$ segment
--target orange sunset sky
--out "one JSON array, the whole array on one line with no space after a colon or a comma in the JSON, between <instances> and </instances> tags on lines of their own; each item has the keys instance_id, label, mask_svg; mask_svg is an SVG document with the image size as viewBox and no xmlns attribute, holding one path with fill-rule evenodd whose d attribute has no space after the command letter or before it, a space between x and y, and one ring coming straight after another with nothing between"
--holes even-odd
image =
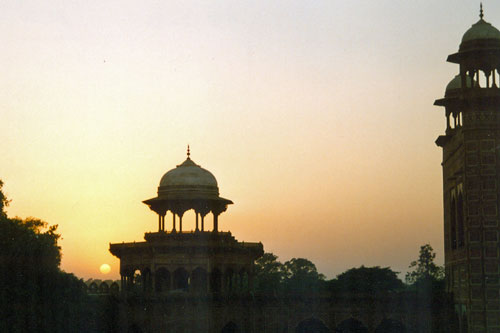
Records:
<instances>
[{"instance_id":1,"label":"orange sunset sky","mask_svg":"<svg viewBox=\"0 0 500 333\"><path fill-rule=\"evenodd\" d=\"M444 109L433 106L434 100L443 96L446 83L458 73L458 66L445 61L447 55L457 51L463 33L479 19L479 1L367 1L293 1L113 1L4 1L0 5L0 71L0 178L5 182L4 191L12 201L8 211L9 216L35 216L59 227L63 257L61 268L83 278L118 278L119 262L108 252L109 242L142 241L144 232L157 230L157 216L140 201L154 197L162 174L184 161L188 142L193 160L217 176L221 196L235 201L220 218L220 229L229 230L241 241L262 241L265 251L276 253L282 262L296 256L310 259L329 279L354 266L387 266L404 273L422 245L429 242L438 253L437 262L443 263L441 151L433 142L445 129ZM488 0L484 3L485 20L500 28L500 2ZM184 228L194 227L193 211L185 213ZM105 276L98 271L102 263L111 265L111 273Z\"/></svg>"}]
</instances>

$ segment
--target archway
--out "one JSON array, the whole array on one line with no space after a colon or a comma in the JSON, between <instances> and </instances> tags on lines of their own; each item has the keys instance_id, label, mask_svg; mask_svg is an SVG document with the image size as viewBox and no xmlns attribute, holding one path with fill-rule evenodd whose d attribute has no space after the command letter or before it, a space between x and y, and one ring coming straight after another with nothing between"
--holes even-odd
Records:
<instances>
[{"instance_id":1,"label":"archway","mask_svg":"<svg viewBox=\"0 0 500 333\"><path fill-rule=\"evenodd\" d=\"M338 325L335 331L337 333L367 333L368 329L359 321L353 318L351 318L343 321Z\"/></svg>"},{"instance_id":2,"label":"archway","mask_svg":"<svg viewBox=\"0 0 500 333\"><path fill-rule=\"evenodd\" d=\"M131 324L133 325L129 326L128 331L130 333L141 333L142 331L137 324Z\"/></svg>"},{"instance_id":3,"label":"archway","mask_svg":"<svg viewBox=\"0 0 500 333\"><path fill-rule=\"evenodd\" d=\"M96 283L94 282L92 282L89 287L88 290L89 293L93 294L97 293L98 287Z\"/></svg>"},{"instance_id":4,"label":"archway","mask_svg":"<svg viewBox=\"0 0 500 333\"><path fill-rule=\"evenodd\" d=\"M120 288L118 284L119 283L113 282L110 287L111 294L112 293L118 293L120 289Z\"/></svg>"},{"instance_id":5,"label":"archway","mask_svg":"<svg viewBox=\"0 0 500 333\"><path fill-rule=\"evenodd\" d=\"M234 290L234 272L232 268L227 268L224 275L224 287L227 293L233 292Z\"/></svg>"},{"instance_id":6,"label":"archway","mask_svg":"<svg viewBox=\"0 0 500 333\"><path fill-rule=\"evenodd\" d=\"M170 272L166 269L162 267L163 268L159 268L156 272L155 281L155 288L156 292L160 293L168 291L170 289L170 285L171 277Z\"/></svg>"},{"instance_id":7,"label":"archway","mask_svg":"<svg viewBox=\"0 0 500 333\"><path fill-rule=\"evenodd\" d=\"M207 271L199 267L192 272L191 281L191 290L195 292L203 293L207 291Z\"/></svg>"},{"instance_id":8,"label":"archway","mask_svg":"<svg viewBox=\"0 0 500 333\"><path fill-rule=\"evenodd\" d=\"M310 318L305 320L304 320L299 323L295 330L296 333L328 333L332 331L320 320L315 318Z\"/></svg>"},{"instance_id":9,"label":"archway","mask_svg":"<svg viewBox=\"0 0 500 333\"><path fill-rule=\"evenodd\" d=\"M107 294L109 291L109 287L107 283L106 282L102 282L99 287L99 293L103 294Z\"/></svg>"},{"instance_id":10,"label":"archway","mask_svg":"<svg viewBox=\"0 0 500 333\"><path fill-rule=\"evenodd\" d=\"M455 198L452 198L451 205L451 211L450 218L451 226L450 230L451 238L451 245L452 249L456 249L457 247L457 230L456 211L456 203Z\"/></svg>"},{"instance_id":11,"label":"archway","mask_svg":"<svg viewBox=\"0 0 500 333\"><path fill-rule=\"evenodd\" d=\"M210 274L210 291L216 293L218 293L222 291L222 275L219 269L218 268L214 268Z\"/></svg>"},{"instance_id":12,"label":"archway","mask_svg":"<svg viewBox=\"0 0 500 333\"><path fill-rule=\"evenodd\" d=\"M245 293L249 291L249 275L247 270L245 269L247 268L242 268L239 273L239 284L238 282L240 292Z\"/></svg>"},{"instance_id":13,"label":"archway","mask_svg":"<svg viewBox=\"0 0 500 333\"><path fill-rule=\"evenodd\" d=\"M382 321L377 327L375 330L375 333L404 333L406 332L406 328L401 322L394 320L385 318Z\"/></svg>"},{"instance_id":14,"label":"archway","mask_svg":"<svg viewBox=\"0 0 500 333\"><path fill-rule=\"evenodd\" d=\"M229 322L222 328L221 333L234 333L239 332L238 326L233 322Z\"/></svg>"},{"instance_id":15,"label":"archway","mask_svg":"<svg viewBox=\"0 0 500 333\"><path fill-rule=\"evenodd\" d=\"M178 268L174 273L174 289L176 290L180 290L187 291L189 287L189 275L187 271L183 268Z\"/></svg>"},{"instance_id":16,"label":"archway","mask_svg":"<svg viewBox=\"0 0 500 333\"><path fill-rule=\"evenodd\" d=\"M460 193L458 197L457 204L457 212L456 216L457 222L457 234L458 232L457 241L457 247L460 248L464 246L465 244L465 240L464 219L463 195Z\"/></svg>"},{"instance_id":17,"label":"archway","mask_svg":"<svg viewBox=\"0 0 500 333\"><path fill-rule=\"evenodd\" d=\"M138 293L143 291L143 277L140 270L139 269L135 269L132 276L131 281L131 288L134 292Z\"/></svg>"},{"instance_id":18,"label":"archway","mask_svg":"<svg viewBox=\"0 0 500 333\"><path fill-rule=\"evenodd\" d=\"M142 283L143 291L146 292L150 291L152 288L152 281L151 272L149 268L145 268L141 270Z\"/></svg>"}]
</instances>

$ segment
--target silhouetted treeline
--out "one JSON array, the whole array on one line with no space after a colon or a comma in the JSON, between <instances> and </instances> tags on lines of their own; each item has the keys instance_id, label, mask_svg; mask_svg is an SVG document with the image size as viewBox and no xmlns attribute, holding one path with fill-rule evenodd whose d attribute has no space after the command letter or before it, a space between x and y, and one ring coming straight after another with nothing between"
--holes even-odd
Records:
<instances>
[{"instance_id":1,"label":"silhouetted treeline","mask_svg":"<svg viewBox=\"0 0 500 333\"><path fill-rule=\"evenodd\" d=\"M49 226L43 221L33 218L23 220L18 218L9 218L4 209L9 203L2 191L3 184L0 180L0 315L0 332L90 332L98 329L95 312L100 306L90 299L83 290L83 282L73 275L61 271L59 267L61 258L60 248L57 243L60 236L56 232L57 226Z\"/></svg>"},{"instance_id":2,"label":"silhouetted treeline","mask_svg":"<svg viewBox=\"0 0 500 333\"><path fill-rule=\"evenodd\" d=\"M118 332L120 327L120 317L128 314L119 312L122 304L129 301L113 295L103 297L89 296L84 290L84 283L73 275L60 271L61 252L58 242L57 226L49 226L43 221L33 218L24 219L8 217L5 211L8 201L2 191L2 181L0 181L0 332ZM417 330L435 332L453 332L453 307L450 296L445 291L443 269L434 263L435 254L429 245L423 245L417 260L410 264L411 271L406 275L406 283L403 283L389 267L366 267L352 268L330 280L326 280L325 276L318 272L313 262L303 258L294 258L284 263L279 262L277 256L267 253L256 261L253 294L257 297L288 298L343 297L362 295L380 296L386 294L398 294L405 306L429 309L428 317L422 319Z\"/></svg>"},{"instance_id":3,"label":"silhouetted treeline","mask_svg":"<svg viewBox=\"0 0 500 333\"><path fill-rule=\"evenodd\" d=\"M290 297L305 297L310 301L315 298L346 299L357 299L383 298L388 296L397 301L404 310L409 312L417 310L427 315L410 329L420 332L456 332L456 321L453 314L453 304L451 295L445 291L443 268L434 263L435 254L431 246L427 244L421 247L418 259L410 264L410 271L406 276L406 283L399 279L397 273L387 267L364 267L352 268L330 280L326 280L323 274L318 273L315 264L306 259L295 258L283 263L279 262L277 256L271 253L266 253L256 261L256 278L254 291L257 297L285 298Z\"/></svg>"}]
</instances>

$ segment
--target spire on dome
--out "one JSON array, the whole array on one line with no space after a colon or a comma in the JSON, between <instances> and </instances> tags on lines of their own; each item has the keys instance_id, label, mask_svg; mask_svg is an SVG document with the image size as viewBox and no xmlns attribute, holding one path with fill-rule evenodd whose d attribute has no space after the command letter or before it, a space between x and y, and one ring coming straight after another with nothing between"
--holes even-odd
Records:
<instances>
[{"instance_id":1,"label":"spire on dome","mask_svg":"<svg viewBox=\"0 0 500 333\"><path fill-rule=\"evenodd\" d=\"M190 159L190 147L188 143L187 150L187 159Z\"/></svg>"},{"instance_id":2,"label":"spire on dome","mask_svg":"<svg viewBox=\"0 0 500 333\"><path fill-rule=\"evenodd\" d=\"M483 19L484 15L482 2L480 2L480 14L479 16L481 20Z\"/></svg>"}]
</instances>

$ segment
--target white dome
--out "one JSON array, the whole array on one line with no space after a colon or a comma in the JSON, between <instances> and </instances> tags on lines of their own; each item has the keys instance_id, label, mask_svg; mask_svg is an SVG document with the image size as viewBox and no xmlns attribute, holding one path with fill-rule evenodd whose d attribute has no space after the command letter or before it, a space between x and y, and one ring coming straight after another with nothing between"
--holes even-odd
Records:
<instances>
[{"instance_id":1,"label":"white dome","mask_svg":"<svg viewBox=\"0 0 500 333\"><path fill-rule=\"evenodd\" d=\"M463 36L462 42L464 42L481 39L495 39L500 40L500 31L493 26L489 23L485 21L482 18L470 28L469 28Z\"/></svg>"},{"instance_id":2,"label":"white dome","mask_svg":"<svg viewBox=\"0 0 500 333\"><path fill-rule=\"evenodd\" d=\"M209 196L218 196L218 185L216 179L212 173L196 164L188 157L184 162L168 172L161 178L158 190L158 195L161 196L165 195L172 196L187 196L203 198Z\"/></svg>"}]
</instances>

